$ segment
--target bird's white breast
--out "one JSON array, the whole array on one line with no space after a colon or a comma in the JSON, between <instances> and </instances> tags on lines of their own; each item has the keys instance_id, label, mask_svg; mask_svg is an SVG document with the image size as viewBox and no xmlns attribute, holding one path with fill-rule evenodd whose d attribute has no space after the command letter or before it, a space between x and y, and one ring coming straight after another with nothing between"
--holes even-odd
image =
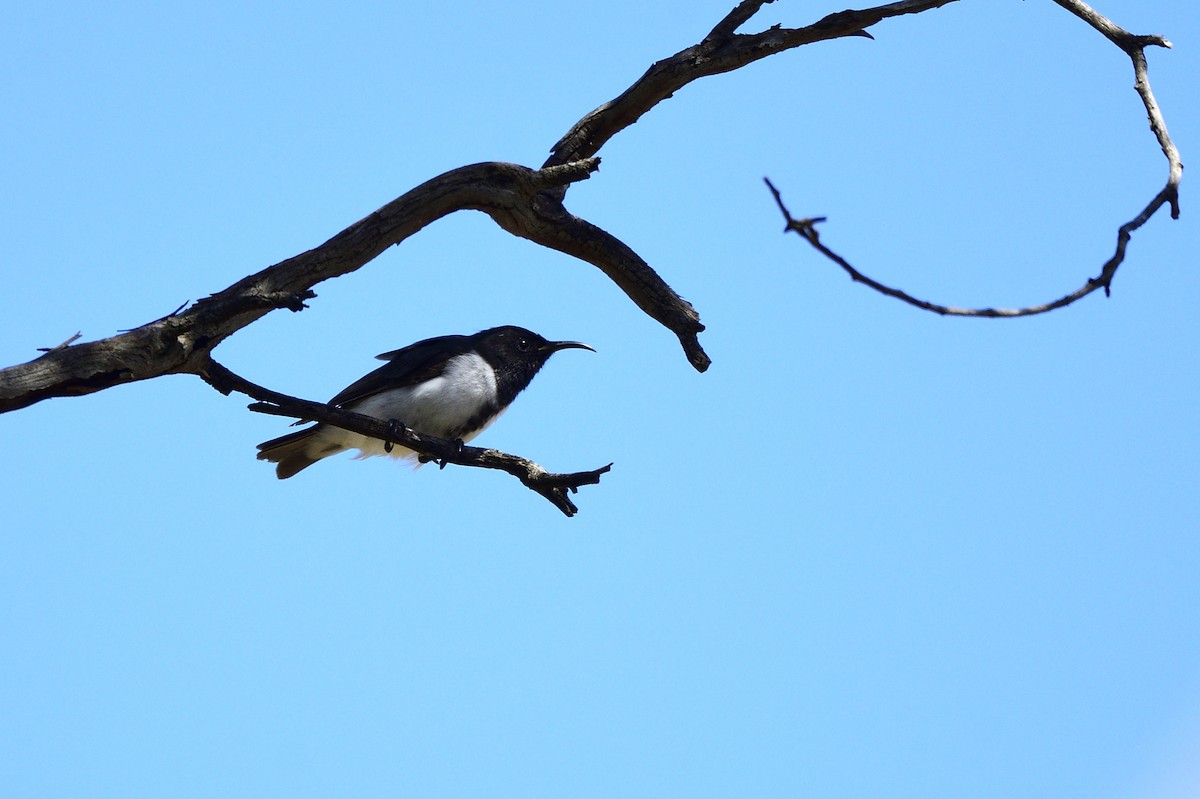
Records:
<instances>
[{"instance_id":1,"label":"bird's white breast","mask_svg":"<svg viewBox=\"0 0 1200 799\"><path fill-rule=\"evenodd\" d=\"M483 408L496 408L497 390L495 372L479 354L470 353L456 356L450 359L441 375L419 384L379 392L349 407L354 411L386 420L394 419L417 431L440 437L454 437L469 420L478 416ZM347 448L361 449L361 457L386 454L402 457L412 455L411 451L397 445L391 453L385 453L382 441L337 429L338 443ZM500 414L495 413L476 430L460 435L465 442L479 433Z\"/></svg>"}]
</instances>

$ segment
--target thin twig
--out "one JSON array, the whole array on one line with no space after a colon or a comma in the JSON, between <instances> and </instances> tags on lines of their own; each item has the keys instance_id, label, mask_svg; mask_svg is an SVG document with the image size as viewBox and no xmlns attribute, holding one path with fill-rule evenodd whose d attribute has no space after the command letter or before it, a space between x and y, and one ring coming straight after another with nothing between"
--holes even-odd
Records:
<instances>
[{"instance_id":1,"label":"thin twig","mask_svg":"<svg viewBox=\"0 0 1200 799\"><path fill-rule=\"evenodd\" d=\"M826 217L817 217L797 219L791 216L783 201L779 191L768 178L763 178L786 221L785 232L794 231L806 240L817 250L840 266L856 282L861 283L883 294L897 299L918 308L942 315L994 318L1018 317L1044 313L1069 304L1100 286L1090 282L1075 293L1043 305L1017 309L977 308L962 308L944 305L917 298L899 289L885 285L862 273L841 256L820 242L815 224L826 221Z\"/></svg>"},{"instance_id":2,"label":"thin twig","mask_svg":"<svg viewBox=\"0 0 1200 799\"><path fill-rule=\"evenodd\" d=\"M1169 170L1166 184L1140 213L1118 229L1116 250L1095 278L1090 278L1078 289L1048 303L1013 309L981 308L959 308L916 298L903 291L883 284L863 274L843 258L820 242L815 223L826 221L824 217L794 219L784 204L780 193L768 178L764 179L786 221L785 231L794 231L807 240L812 246L847 272L853 280L920 309L943 315L991 318L1010 318L1037 315L1065 307L1103 287L1106 296L1110 295L1112 281L1125 256L1132 233L1142 226L1165 204L1169 204L1171 217L1176 220L1180 214L1178 194L1183 168L1179 151L1168 134L1166 124L1149 84L1147 63L1144 50L1148 46L1170 47L1171 43L1161 36L1140 36L1132 34L1117 26L1079 0L1053 0L1086 21L1129 55L1135 71L1135 87L1146 109L1152 130L1168 162Z\"/></svg>"}]
</instances>

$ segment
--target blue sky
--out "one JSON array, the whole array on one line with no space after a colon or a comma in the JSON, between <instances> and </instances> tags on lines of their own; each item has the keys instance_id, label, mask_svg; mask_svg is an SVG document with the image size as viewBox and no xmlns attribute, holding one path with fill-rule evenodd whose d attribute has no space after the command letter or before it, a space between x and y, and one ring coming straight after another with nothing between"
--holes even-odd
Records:
<instances>
[{"instance_id":1,"label":"blue sky","mask_svg":"<svg viewBox=\"0 0 1200 799\"><path fill-rule=\"evenodd\" d=\"M712 369L694 373L674 340L591 267L509 236L479 213L444 218L353 275L319 286L309 311L273 313L218 347L216 358L251 381L323 400L376 365L373 356L421 338L514 323L598 349L557 355L510 411L478 441L565 471L616 463L600 486L583 489L571 520L501 473L336 458L281 483L253 449L287 427L185 375L44 403L0 418L6 509L0 548L0 777L10 797L370 796L1189 797L1200 794L1200 543L1197 536L1197 228L1187 176L1180 221L1160 214L1136 234L1112 293L1043 317L1013 321L939 319L860 288L783 228L762 177L769 174L796 215L828 215L822 239L872 276L949 305L1024 305L1073 291L1111 255L1117 226L1138 213L1167 177L1121 53L1048 0L964 2L873 28L876 38L821 43L686 87L605 146L600 173L569 191L568 207L629 243L701 312ZM7 10L0 82L5 291L0 294L0 362L15 365L80 330L88 341L143 323L308 248L440 171L487 159L536 165L576 118L622 91L653 62L700 40L733 2L458 4L27 4ZM1198 14L1185 0L1111 0L1095 7L1134 32L1166 34L1176 48L1150 51L1152 83L1186 162L1197 145ZM805 24L841 7L782 0L749 27Z\"/></svg>"}]
</instances>

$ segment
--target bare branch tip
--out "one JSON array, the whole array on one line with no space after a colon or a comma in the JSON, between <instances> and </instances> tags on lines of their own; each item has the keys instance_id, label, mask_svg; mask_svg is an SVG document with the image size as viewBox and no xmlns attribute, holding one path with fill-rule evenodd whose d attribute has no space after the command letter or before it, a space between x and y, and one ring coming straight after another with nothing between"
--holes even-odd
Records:
<instances>
[{"instance_id":1,"label":"bare branch tip","mask_svg":"<svg viewBox=\"0 0 1200 799\"><path fill-rule=\"evenodd\" d=\"M699 372L704 373L711 365L712 361L700 344L696 333L679 333L679 340L691 365Z\"/></svg>"},{"instance_id":2,"label":"bare branch tip","mask_svg":"<svg viewBox=\"0 0 1200 799\"><path fill-rule=\"evenodd\" d=\"M602 475L610 471L613 464L611 463L603 467L593 470L568 474L551 474L540 471L534 476L522 477L522 482L529 488L545 498L569 518L578 514L578 508L570 498L570 494L576 494L582 486L599 484Z\"/></svg>"}]
</instances>

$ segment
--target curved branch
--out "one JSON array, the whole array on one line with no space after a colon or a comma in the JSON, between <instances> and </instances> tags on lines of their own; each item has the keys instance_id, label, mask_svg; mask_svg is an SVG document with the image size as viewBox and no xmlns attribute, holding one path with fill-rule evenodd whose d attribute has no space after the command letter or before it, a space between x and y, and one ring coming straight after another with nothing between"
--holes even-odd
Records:
<instances>
[{"instance_id":1,"label":"curved branch","mask_svg":"<svg viewBox=\"0 0 1200 799\"><path fill-rule=\"evenodd\" d=\"M584 485L598 484L602 475L611 470L612 464L590 471L562 474L549 472L531 460L496 450L465 446L458 442L422 434L404 426L342 409L331 405L304 400L267 389L239 376L207 356L196 374L225 396L236 390L258 401L248 407L255 412L319 422L402 445L420 454L422 462L435 461L442 467L449 464L500 470L516 477L527 487L544 497L569 518L579 510L568 495Z\"/></svg>"},{"instance_id":2,"label":"curved branch","mask_svg":"<svg viewBox=\"0 0 1200 799\"><path fill-rule=\"evenodd\" d=\"M883 284L862 273L842 257L819 241L819 234L815 225L826 221L826 217L793 218L784 204L780 193L767 177L763 179L770 190L786 221L785 230L796 232L816 249L843 269L853 281L861 283L883 294L897 299L918 308L942 315L949 315L993 318L1027 316L1046 312L1067 305L1099 287L1089 282L1079 291L1048 304L1018 309L973 308L961 308L939 304L917 298L901 290Z\"/></svg>"},{"instance_id":3,"label":"curved branch","mask_svg":"<svg viewBox=\"0 0 1200 799\"><path fill-rule=\"evenodd\" d=\"M317 247L243 279L220 292L154 322L110 338L71 347L59 347L26 364L0 370L0 412L14 410L51 397L78 396L125 383L173 373L195 373L213 347L233 333L278 308L303 309L316 283L354 271L437 219L461 209L485 212L507 231L579 257L602 268L637 305L677 335L693 365L702 372L710 362L696 338L704 328L692 306L676 294L643 260L612 236L570 214L547 192L590 176L600 165L597 157L534 170L515 164L489 162L451 170L404 194Z\"/></svg>"},{"instance_id":4,"label":"curved branch","mask_svg":"<svg viewBox=\"0 0 1200 799\"><path fill-rule=\"evenodd\" d=\"M1145 48L1149 46L1171 47L1171 42L1160 36L1131 34L1105 18L1081 0L1053 0L1059 5L1080 17L1124 51L1131 59L1135 75L1135 88L1146 109L1151 128L1168 163L1168 177L1165 185L1139 214L1119 227L1115 252L1104 264L1098 276L1089 279L1078 289L1050 302L1013 309L981 308L960 308L919 299L901 290L887 286L861 273L842 257L821 243L815 224L826 221L824 217L797 219L791 216L778 190L768 178L764 179L786 221L785 230L797 232L816 249L847 272L853 280L915 307L938 314L988 318L1011 318L1038 315L1070 305L1101 288L1109 297L1113 278L1125 258L1128 244L1134 232L1143 225L1164 205L1169 205L1171 219L1178 219L1180 214L1178 192L1183 170L1181 157L1167 130L1165 121L1150 86Z\"/></svg>"}]
</instances>

